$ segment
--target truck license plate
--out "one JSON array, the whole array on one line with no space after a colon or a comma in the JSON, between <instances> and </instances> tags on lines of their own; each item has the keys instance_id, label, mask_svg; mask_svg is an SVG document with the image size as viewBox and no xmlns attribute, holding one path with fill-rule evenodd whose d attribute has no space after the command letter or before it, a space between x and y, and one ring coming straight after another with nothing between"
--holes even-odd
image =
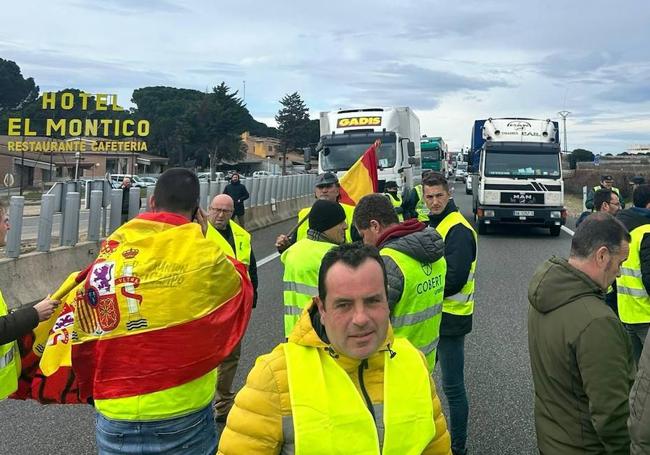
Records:
<instances>
[{"instance_id":1,"label":"truck license plate","mask_svg":"<svg viewBox=\"0 0 650 455\"><path fill-rule=\"evenodd\" d=\"M534 216L534 211L514 211L514 216L520 216L525 217L530 216Z\"/></svg>"}]
</instances>

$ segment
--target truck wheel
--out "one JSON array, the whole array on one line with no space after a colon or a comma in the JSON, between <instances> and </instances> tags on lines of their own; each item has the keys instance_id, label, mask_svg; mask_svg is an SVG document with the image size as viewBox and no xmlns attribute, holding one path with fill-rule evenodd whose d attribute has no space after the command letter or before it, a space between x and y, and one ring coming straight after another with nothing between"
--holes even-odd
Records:
<instances>
[{"instance_id":1,"label":"truck wheel","mask_svg":"<svg viewBox=\"0 0 650 455\"><path fill-rule=\"evenodd\" d=\"M478 221L477 222L478 231L479 235L487 235L487 226L484 222Z\"/></svg>"},{"instance_id":2,"label":"truck wheel","mask_svg":"<svg viewBox=\"0 0 650 455\"><path fill-rule=\"evenodd\" d=\"M560 235L561 230L561 226L557 226L555 225L550 227L550 235L556 237Z\"/></svg>"}]
</instances>

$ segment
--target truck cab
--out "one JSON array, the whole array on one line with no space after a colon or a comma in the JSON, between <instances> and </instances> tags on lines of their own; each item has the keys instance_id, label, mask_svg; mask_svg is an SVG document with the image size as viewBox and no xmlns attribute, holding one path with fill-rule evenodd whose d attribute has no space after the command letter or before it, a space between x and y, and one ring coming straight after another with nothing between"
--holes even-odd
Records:
<instances>
[{"instance_id":1,"label":"truck cab","mask_svg":"<svg viewBox=\"0 0 650 455\"><path fill-rule=\"evenodd\" d=\"M557 123L550 120L541 120L514 118L480 120L481 140L477 149L475 139L470 157L470 167L472 174L473 209L479 233L486 234L489 226L500 224L515 224L544 227L548 228L553 236L559 235L562 226L566 221L560 151Z\"/></svg>"},{"instance_id":2,"label":"truck cab","mask_svg":"<svg viewBox=\"0 0 650 455\"><path fill-rule=\"evenodd\" d=\"M378 168L379 192L383 192L385 181L395 181L402 192L410 190L413 186L414 180L421 175L420 127L418 118L409 107L383 107L380 108L344 109L334 112L321 112L320 117L320 129L321 135L317 148L319 173L335 171L340 178L378 138L382 142L377 154Z\"/></svg>"}]
</instances>

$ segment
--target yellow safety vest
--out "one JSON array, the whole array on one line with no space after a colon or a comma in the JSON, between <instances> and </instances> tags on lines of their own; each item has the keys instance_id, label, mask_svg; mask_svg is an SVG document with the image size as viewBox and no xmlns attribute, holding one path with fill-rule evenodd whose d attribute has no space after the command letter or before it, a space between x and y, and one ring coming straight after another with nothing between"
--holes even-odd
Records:
<instances>
[{"instance_id":1,"label":"yellow safety vest","mask_svg":"<svg viewBox=\"0 0 650 455\"><path fill-rule=\"evenodd\" d=\"M418 220L423 221L429 221L429 215L430 211L426 204L424 200L423 189L422 183L415 186L416 192L418 196L418 201L415 208L418 215Z\"/></svg>"},{"instance_id":2,"label":"yellow safety vest","mask_svg":"<svg viewBox=\"0 0 650 455\"><path fill-rule=\"evenodd\" d=\"M386 196L390 201L394 208L398 208L402 206L402 198L401 198L398 193L396 200L390 193L385 193ZM399 222L403 221L403 214L399 213L398 216Z\"/></svg>"},{"instance_id":3,"label":"yellow safety vest","mask_svg":"<svg viewBox=\"0 0 650 455\"><path fill-rule=\"evenodd\" d=\"M614 192L621 200L620 191L618 188L612 186L611 191ZM593 187L594 192L605 188L600 185L598 185Z\"/></svg>"},{"instance_id":4,"label":"yellow safety vest","mask_svg":"<svg viewBox=\"0 0 650 455\"><path fill-rule=\"evenodd\" d=\"M285 337L289 337L304 308L310 304L313 297L318 295L318 274L322 260L326 253L336 245L332 243L307 239L302 239L281 254L281 260L284 265L284 273L283 277L284 285L283 297L284 303L284 317Z\"/></svg>"},{"instance_id":5,"label":"yellow safety vest","mask_svg":"<svg viewBox=\"0 0 650 455\"><path fill-rule=\"evenodd\" d=\"M236 248L236 253L230 244L216 228L209 222L206 237L208 239L215 240L219 245L227 256L233 257L246 265L250 265L251 249L251 235L243 228L231 220L230 219L229 224L232 231Z\"/></svg>"},{"instance_id":6,"label":"yellow safety vest","mask_svg":"<svg viewBox=\"0 0 650 455\"><path fill-rule=\"evenodd\" d=\"M477 258L477 254L475 254L466 283L458 293L450 296L445 297L443 304L443 312L464 316L473 314L474 305L475 274ZM438 225L436 229L441 236L445 239L450 229L460 223L472 231L476 245L478 246L477 234L469 223L460 212L455 211L448 214Z\"/></svg>"},{"instance_id":7,"label":"yellow safety vest","mask_svg":"<svg viewBox=\"0 0 650 455\"><path fill-rule=\"evenodd\" d=\"M0 400L3 400L13 393L17 390L18 380L21 370L20 357L16 343L13 341L0 346ZM8 312L7 306L0 291L0 317L6 316Z\"/></svg>"},{"instance_id":8,"label":"yellow safety vest","mask_svg":"<svg viewBox=\"0 0 650 455\"><path fill-rule=\"evenodd\" d=\"M429 374L422 361L420 353L405 339L395 338L393 345L396 354L392 359L387 350L384 354L383 422L375 422L361 394L348 375L325 350L291 343L284 344L295 440L295 455L324 454L389 455L420 455L434 437L435 431ZM383 441L379 440L377 425L383 425L385 429Z\"/></svg>"},{"instance_id":9,"label":"yellow safety vest","mask_svg":"<svg viewBox=\"0 0 650 455\"><path fill-rule=\"evenodd\" d=\"M629 254L627 259L622 265L620 270L621 276L616 279L617 287L617 296L619 315L622 322L630 324L646 323L650 322L650 297L643 283L641 269L640 248L644 235L650 233L650 224L645 224L634 229L630 232L631 240L629 247Z\"/></svg>"},{"instance_id":10,"label":"yellow safety vest","mask_svg":"<svg viewBox=\"0 0 650 455\"><path fill-rule=\"evenodd\" d=\"M350 205L339 203L344 210L346 217L346 222L347 226L346 233L346 242L352 242L351 234L351 230L353 225L354 206L348 206ZM307 234L309 227L309 222L308 220L301 224L297 231L296 236L297 241L307 238ZM299 221L308 216L312 207L307 207L299 211L298 217L298 221Z\"/></svg>"},{"instance_id":11,"label":"yellow safety vest","mask_svg":"<svg viewBox=\"0 0 650 455\"><path fill-rule=\"evenodd\" d=\"M391 248L383 248L380 253L393 259L404 276L404 285L401 298L395 306L390 318L395 335L406 338L417 348L425 354L430 372L434 371L442 314L446 269L446 262L444 257L433 263L424 264L401 252Z\"/></svg>"}]
</instances>

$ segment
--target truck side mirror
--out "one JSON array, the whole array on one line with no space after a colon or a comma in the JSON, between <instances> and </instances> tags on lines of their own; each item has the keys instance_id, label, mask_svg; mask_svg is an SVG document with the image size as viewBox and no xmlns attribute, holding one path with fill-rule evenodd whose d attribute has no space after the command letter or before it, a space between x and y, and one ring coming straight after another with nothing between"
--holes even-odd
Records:
<instances>
[{"instance_id":1,"label":"truck side mirror","mask_svg":"<svg viewBox=\"0 0 650 455\"><path fill-rule=\"evenodd\" d=\"M416 158L412 156L409 156L408 161L409 165L413 165L416 164ZM410 150L409 151L410 153Z\"/></svg>"},{"instance_id":2,"label":"truck side mirror","mask_svg":"<svg viewBox=\"0 0 650 455\"><path fill-rule=\"evenodd\" d=\"M411 141L409 141L407 145L407 149L408 155L410 157L414 157L416 153L415 152L415 144ZM410 160L409 158L409 162L411 164L412 164Z\"/></svg>"}]
</instances>

